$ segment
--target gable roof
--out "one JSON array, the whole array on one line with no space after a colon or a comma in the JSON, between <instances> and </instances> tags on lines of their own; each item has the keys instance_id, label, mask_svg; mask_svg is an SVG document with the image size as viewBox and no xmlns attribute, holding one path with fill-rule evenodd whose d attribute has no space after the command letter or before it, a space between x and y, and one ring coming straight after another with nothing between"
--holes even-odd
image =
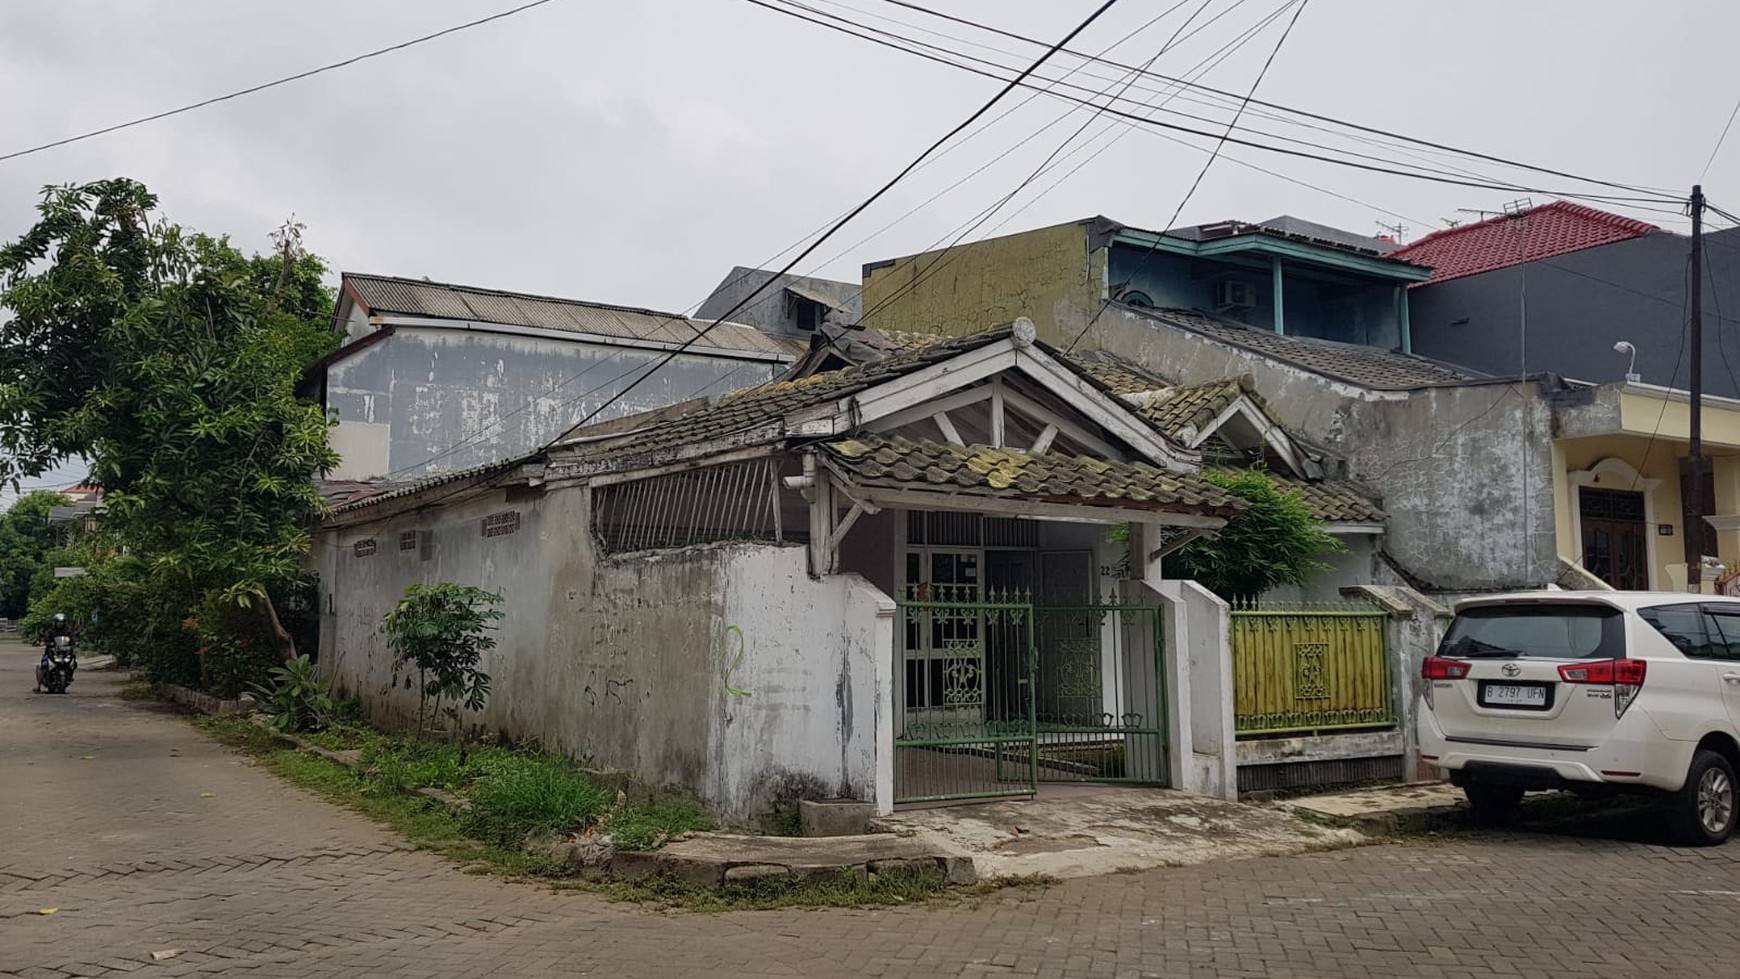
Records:
<instances>
[{"instance_id":1,"label":"gable roof","mask_svg":"<svg viewBox=\"0 0 1740 979\"><path fill-rule=\"evenodd\" d=\"M1242 500L1193 473L1168 471L1141 462L1130 463L975 446L967 447L896 437L862 434L825 445L826 457L831 467L860 485L915 486L974 496L1035 498L1132 508L1229 516L1248 506Z\"/></svg>"},{"instance_id":2,"label":"gable roof","mask_svg":"<svg viewBox=\"0 0 1740 979\"><path fill-rule=\"evenodd\" d=\"M805 349L802 340L770 334L742 324L725 322L699 336L710 322L654 310L412 279L344 272L341 284L341 304L347 297L374 315L398 315L458 321L472 321L673 345L687 343L700 354L710 350L750 352L795 357Z\"/></svg>"},{"instance_id":3,"label":"gable roof","mask_svg":"<svg viewBox=\"0 0 1740 979\"><path fill-rule=\"evenodd\" d=\"M1502 215L1483 221L1435 232L1392 252L1392 257L1431 267L1434 273L1426 285L1638 237L1661 230L1655 225L1568 202L1557 201L1525 211L1518 216Z\"/></svg>"},{"instance_id":4,"label":"gable roof","mask_svg":"<svg viewBox=\"0 0 1740 979\"><path fill-rule=\"evenodd\" d=\"M1020 321L963 337L946 338L834 370L806 373L816 352L794 367L787 379L720 396L572 430L553 444L582 468L626 468L654 458L688 458L687 451L725 440L737 447L768 444L788 437L831 434L805 428L806 422L823 420L802 414L811 408L832 416L833 406L846 399L991 345L1013 340L1015 348L1029 345L1087 388L1069 392L1064 399L1092 417L1087 401L1099 393L1103 408L1131 420L1122 440L1153 458L1157 447L1167 455L1194 463L1196 454L1180 447L1082 365L1032 338L1030 323L1023 339ZM966 384L957 371L951 384ZM1151 442L1147 449L1141 447L1142 438Z\"/></svg>"},{"instance_id":5,"label":"gable roof","mask_svg":"<svg viewBox=\"0 0 1740 979\"><path fill-rule=\"evenodd\" d=\"M573 430L556 443L556 447L573 449L589 461L674 449L767 428L763 441L774 441L784 433L774 431L790 413L836 401L885 382L1009 337L1012 329L1006 326L970 336L953 338L857 366L776 382L690 403L687 410L650 420L647 425L622 429L634 416L605 423L613 430L601 435L591 434L595 425Z\"/></svg>"},{"instance_id":6,"label":"gable roof","mask_svg":"<svg viewBox=\"0 0 1740 979\"><path fill-rule=\"evenodd\" d=\"M1264 357L1367 389L1401 391L1490 380L1486 376L1415 355L1356 344L1280 334L1193 310L1147 308L1117 303L1128 314L1254 352Z\"/></svg>"}]
</instances>

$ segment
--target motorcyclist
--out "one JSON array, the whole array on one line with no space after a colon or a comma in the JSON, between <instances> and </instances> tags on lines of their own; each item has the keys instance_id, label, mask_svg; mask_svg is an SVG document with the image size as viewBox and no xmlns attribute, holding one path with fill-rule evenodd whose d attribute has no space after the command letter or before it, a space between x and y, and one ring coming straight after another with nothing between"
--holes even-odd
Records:
<instances>
[{"instance_id":1,"label":"motorcyclist","mask_svg":"<svg viewBox=\"0 0 1740 979\"><path fill-rule=\"evenodd\" d=\"M55 613L46 632L44 651L36 671L36 686L33 692L41 692L51 665L50 657L57 637L65 636L71 639L74 633L65 613ZM72 668L76 671L76 661Z\"/></svg>"}]
</instances>

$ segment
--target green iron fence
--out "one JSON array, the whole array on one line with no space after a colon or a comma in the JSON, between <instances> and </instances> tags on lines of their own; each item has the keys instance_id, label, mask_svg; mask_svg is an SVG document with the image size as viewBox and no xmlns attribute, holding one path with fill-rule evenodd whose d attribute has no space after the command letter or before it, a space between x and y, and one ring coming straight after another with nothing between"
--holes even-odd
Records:
<instances>
[{"instance_id":1,"label":"green iron fence","mask_svg":"<svg viewBox=\"0 0 1740 979\"><path fill-rule=\"evenodd\" d=\"M1166 709L1162 679L1162 634L1159 608L1109 601L1068 606L1037 606L1026 593L932 588L912 589L899 606L895 725L895 796L898 803L1032 795L1042 781L1124 781L1164 784L1167 772Z\"/></svg>"},{"instance_id":2,"label":"green iron fence","mask_svg":"<svg viewBox=\"0 0 1740 979\"><path fill-rule=\"evenodd\" d=\"M1361 604L1289 605L1273 603L1235 607L1230 615L1234 669L1234 726L1240 738L1393 727L1396 722L1387 641L1388 614L1373 606Z\"/></svg>"}]
</instances>

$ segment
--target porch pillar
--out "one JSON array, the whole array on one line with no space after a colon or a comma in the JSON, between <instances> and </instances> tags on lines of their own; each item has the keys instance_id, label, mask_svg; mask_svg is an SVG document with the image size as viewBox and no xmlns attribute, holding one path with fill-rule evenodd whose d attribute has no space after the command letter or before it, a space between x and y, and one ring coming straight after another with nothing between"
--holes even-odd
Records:
<instances>
[{"instance_id":1,"label":"porch pillar","mask_svg":"<svg viewBox=\"0 0 1740 979\"><path fill-rule=\"evenodd\" d=\"M1162 528L1157 525L1131 525L1131 568L1140 570L1142 582L1162 599L1164 611L1164 664L1171 766L1170 785L1181 790L1229 800L1237 800L1237 757L1233 723L1234 714L1229 605L1194 581L1164 580L1160 559L1148 557L1158 550Z\"/></svg>"},{"instance_id":2,"label":"porch pillar","mask_svg":"<svg viewBox=\"0 0 1740 979\"><path fill-rule=\"evenodd\" d=\"M1284 290L1283 265L1278 256L1272 259L1272 287L1274 312L1273 317L1273 327L1276 334L1285 334L1284 317Z\"/></svg>"}]
</instances>

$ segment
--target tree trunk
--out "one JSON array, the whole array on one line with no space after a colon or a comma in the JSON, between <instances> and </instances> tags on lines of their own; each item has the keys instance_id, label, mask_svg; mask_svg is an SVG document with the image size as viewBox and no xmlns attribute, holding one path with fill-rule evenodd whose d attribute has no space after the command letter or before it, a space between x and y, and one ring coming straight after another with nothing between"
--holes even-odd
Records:
<instances>
[{"instance_id":1,"label":"tree trunk","mask_svg":"<svg viewBox=\"0 0 1740 979\"><path fill-rule=\"evenodd\" d=\"M285 662L296 659L297 655L294 640L282 624L275 609L275 605L268 592L262 589L257 599L268 640L274 652Z\"/></svg>"}]
</instances>

